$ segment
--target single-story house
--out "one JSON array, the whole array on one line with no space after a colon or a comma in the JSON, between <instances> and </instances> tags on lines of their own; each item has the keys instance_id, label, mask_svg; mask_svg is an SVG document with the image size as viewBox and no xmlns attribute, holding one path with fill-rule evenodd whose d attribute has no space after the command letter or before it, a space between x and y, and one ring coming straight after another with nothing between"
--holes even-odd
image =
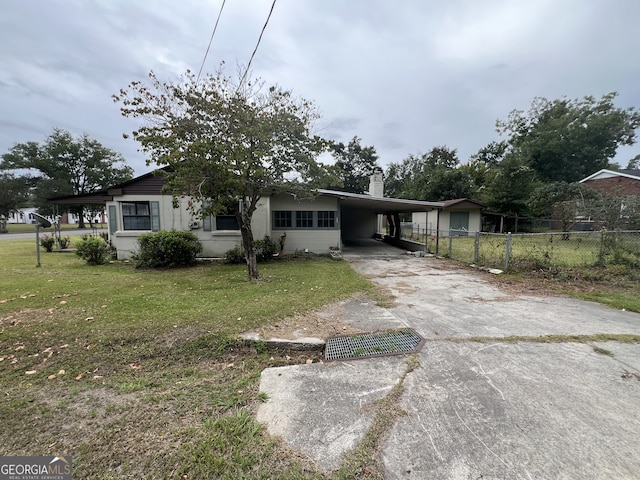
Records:
<instances>
[{"instance_id":1,"label":"single-story house","mask_svg":"<svg viewBox=\"0 0 640 480\"><path fill-rule=\"evenodd\" d=\"M399 237L400 213L427 212L444 207L444 202L432 202L387 198L383 196L383 183L382 172L372 174L369 194L359 194L330 190L318 189L314 197L302 199L290 194L265 194L261 199L251 221L255 239L260 239L267 235L277 242L284 235L284 253L291 253L297 250L306 250L319 254L328 253L333 248L342 249L343 245L357 244L360 239L373 238L381 233L381 217L386 217L393 227L388 241L401 244ZM107 210L109 239L116 250L118 259L129 258L137 248L137 238L146 232L171 229L189 230L196 234L202 243L204 257L220 257L235 246L241 244L241 234L234 216L221 215L213 217L199 218L189 211L187 198L179 199L178 206L174 207L172 196L162 192L164 178L151 172L116 186L91 194L50 199L50 203L65 204L104 204Z\"/></svg>"},{"instance_id":2,"label":"single-story house","mask_svg":"<svg viewBox=\"0 0 640 480\"><path fill-rule=\"evenodd\" d=\"M459 236L468 235L468 232L482 231L482 211L485 207L485 205L466 198L442 201L442 207L426 212L413 212L412 217L413 229L426 230L427 235L431 235L435 236L438 231L440 237L445 237L450 235Z\"/></svg>"}]
</instances>

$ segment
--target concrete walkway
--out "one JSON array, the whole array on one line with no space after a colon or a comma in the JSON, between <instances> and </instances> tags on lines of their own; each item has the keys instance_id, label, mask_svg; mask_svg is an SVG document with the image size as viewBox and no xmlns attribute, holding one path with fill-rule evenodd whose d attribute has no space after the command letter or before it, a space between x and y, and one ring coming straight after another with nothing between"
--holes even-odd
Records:
<instances>
[{"instance_id":1,"label":"concrete walkway","mask_svg":"<svg viewBox=\"0 0 640 480\"><path fill-rule=\"evenodd\" d=\"M640 314L614 310L594 303L555 297L510 296L491 285L483 272L470 272L433 258L412 258L399 251L387 251L388 255L350 256L353 267L396 295L397 305L386 310L366 301L345 301L342 321L369 330L410 326L429 340L419 355L420 366L406 376L401 404L406 413L395 424L384 440L381 453L387 479L638 479L640 463L640 345L612 342L583 344L564 341L559 343L468 341L469 337L613 334L626 333L640 335ZM267 369L262 373L261 388L270 399L259 408L258 421L265 422L270 433L282 436L291 446L315 460L320 468L328 472L338 468L345 453L360 442L372 424L375 401L387 395L407 371L407 357L400 356Z\"/></svg>"}]
</instances>

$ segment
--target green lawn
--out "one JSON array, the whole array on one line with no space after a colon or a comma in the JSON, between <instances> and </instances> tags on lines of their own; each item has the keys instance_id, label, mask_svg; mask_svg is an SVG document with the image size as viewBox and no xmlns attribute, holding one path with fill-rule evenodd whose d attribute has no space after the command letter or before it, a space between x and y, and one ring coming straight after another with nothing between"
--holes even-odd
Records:
<instances>
[{"instance_id":1,"label":"green lawn","mask_svg":"<svg viewBox=\"0 0 640 480\"><path fill-rule=\"evenodd\" d=\"M316 470L264 433L252 415L262 398L258 391L259 373L266 367L306 361L307 355L273 351L244 345L235 338L242 331L308 311L360 291L374 292L370 283L344 263L325 258L261 264L262 281L247 282L245 266L204 264L184 270L142 271L122 262L91 268L72 254L42 253L42 268L35 268L35 254L31 240L0 241L0 384L4 395L0 408L0 441L5 455L72 454L76 478L216 478L277 479L323 478Z\"/></svg>"},{"instance_id":2,"label":"green lawn","mask_svg":"<svg viewBox=\"0 0 640 480\"><path fill-rule=\"evenodd\" d=\"M509 268L516 270L532 270L551 266L560 268L591 267L600 261L606 264L625 263L640 263L640 234L634 233L624 234L607 233L607 241L603 248L601 232L580 232L565 236L557 234L513 235L509 263ZM503 268L507 239L505 235L485 235L480 235L477 264L493 268ZM440 238L440 254L471 263L474 262L474 236L462 237Z\"/></svg>"}]
</instances>

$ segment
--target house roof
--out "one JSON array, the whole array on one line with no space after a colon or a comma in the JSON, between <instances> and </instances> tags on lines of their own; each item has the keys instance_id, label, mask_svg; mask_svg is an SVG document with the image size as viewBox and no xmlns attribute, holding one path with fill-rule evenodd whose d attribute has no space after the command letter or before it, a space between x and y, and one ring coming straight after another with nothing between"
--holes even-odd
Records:
<instances>
[{"instance_id":1,"label":"house roof","mask_svg":"<svg viewBox=\"0 0 640 480\"><path fill-rule=\"evenodd\" d=\"M343 206L356 206L362 209L375 211L380 213L393 212L403 212L426 211L445 206L443 202L430 202L390 198L373 197L369 195L329 190L318 189L319 194L340 199ZM133 187L144 187L139 193L156 194L160 192L163 179L157 175L157 170L135 178L121 184L99 191L83 195L57 197L48 199L49 203L66 204L104 204L115 196L124 194Z\"/></svg>"},{"instance_id":2,"label":"house roof","mask_svg":"<svg viewBox=\"0 0 640 480\"><path fill-rule=\"evenodd\" d=\"M78 205L99 204L104 204L112 199L114 195L120 195L126 192L131 187L141 186L140 190L135 193L150 194L160 193L163 182L162 178L157 175L160 170L167 170L166 166L165 168L147 173L117 185L105 189L90 193L81 195L74 195L55 197L47 199L48 202L56 204Z\"/></svg>"},{"instance_id":3,"label":"house roof","mask_svg":"<svg viewBox=\"0 0 640 480\"><path fill-rule=\"evenodd\" d=\"M331 197L338 198L343 206L352 206L367 210L374 211L378 213L404 212L408 213L413 212L429 211L438 208L444 207L444 202L432 202L381 197L376 197L366 194L360 194L338 191L322 189L317 189L318 193L322 195Z\"/></svg>"},{"instance_id":4,"label":"house roof","mask_svg":"<svg viewBox=\"0 0 640 480\"><path fill-rule=\"evenodd\" d=\"M486 208L486 205L467 198L460 198L458 199L453 199L444 201L444 208L453 208L451 207L466 208L472 207Z\"/></svg>"},{"instance_id":5,"label":"house roof","mask_svg":"<svg viewBox=\"0 0 640 480\"><path fill-rule=\"evenodd\" d=\"M618 177L623 177L630 178L636 180L640 180L640 170L623 169L617 170L602 169L597 172L579 181L581 183L591 180L598 180L607 178Z\"/></svg>"}]
</instances>

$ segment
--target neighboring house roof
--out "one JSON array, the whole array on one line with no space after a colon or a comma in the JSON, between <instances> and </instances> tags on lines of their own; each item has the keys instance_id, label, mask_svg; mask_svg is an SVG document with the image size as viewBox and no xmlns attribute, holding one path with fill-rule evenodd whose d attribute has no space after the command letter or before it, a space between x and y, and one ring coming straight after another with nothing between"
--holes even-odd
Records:
<instances>
[{"instance_id":1,"label":"neighboring house roof","mask_svg":"<svg viewBox=\"0 0 640 480\"><path fill-rule=\"evenodd\" d=\"M479 208L483 209L487 207L485 205L470 199L466 198L460 198L458 199L453 199L444 201L444 208Z\"/></svg>"},{"instance_id":2,"label":"neighboring house roof","mask_svg":"<svg viewBox=\"0 0 640 480\"><path fill-rule=\"evenodd\" d=\"M634 170L626 169L616 170L602 169L597 172L579 181L581 183L591 180L598 180L615 177L621 177L630 178L636 180L640 180L640 170Z\"/></svg>"}]
</instances>

